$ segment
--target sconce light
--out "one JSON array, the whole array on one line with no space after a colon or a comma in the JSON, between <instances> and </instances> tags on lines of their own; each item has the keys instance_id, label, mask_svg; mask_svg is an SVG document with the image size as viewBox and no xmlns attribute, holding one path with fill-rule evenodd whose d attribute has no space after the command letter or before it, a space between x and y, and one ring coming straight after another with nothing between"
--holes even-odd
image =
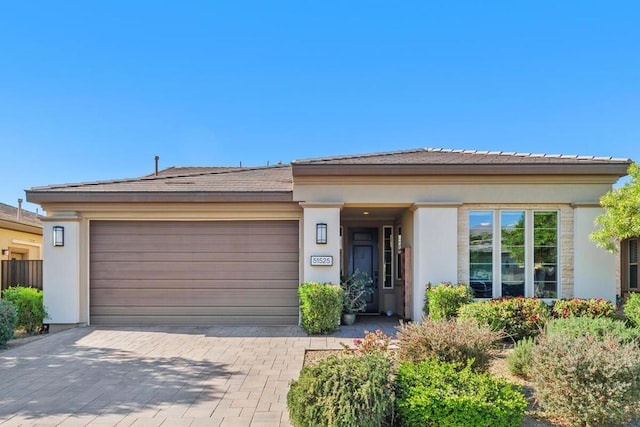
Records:
<instances>
[{"instance_id":1,"label":"sconce light","mask_svg":"<svg viewBox=\"0 0 640 427\"><path fill-rule=\"evenodd\" d=\"M8 254L9 250L7 249L2 249L1 252L3 256L9 255Z\"/></svg>"},{"instance_id":2,"label":"sconce light","mask_svg":"<svg viewBox=\"0 0 640 427\"><path fill-rule=\"evenodd\" d=\"M316 243L319 244L327 244L327 224L325 223L319 223L317 224L316 225Z\"/></svg>"},{"instance_id":3,"label":"sconce light","mask_svg":"<svg viewBox=\"0 0 640 427\"><path fill-rule=\"evenodd\" d=\"M64 246L64 228L61 226L53 226L53 246Z\"/></svg>"}]
</instances>

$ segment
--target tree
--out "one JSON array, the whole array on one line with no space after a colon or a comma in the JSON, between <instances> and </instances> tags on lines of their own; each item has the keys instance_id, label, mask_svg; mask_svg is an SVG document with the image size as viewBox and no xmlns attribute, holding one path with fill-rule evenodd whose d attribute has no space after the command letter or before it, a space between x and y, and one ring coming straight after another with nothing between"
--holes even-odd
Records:
<instances>
[{"instance_id":1,"label":"tree","mask_svg":"<svg viewBox=\"0 0 640 427\"><path fill-rule=\"evenodd\" d=\"M640 167L637 163L633 163L628 169L629 179L622 187L610 190L600 199L601 205L606 212L596 217L595 223L601 228L593 233L589 236L597 245L612 253L616 253L618 247L617 243L622 240L640 236Z\"/></svg>"}]
</instances>

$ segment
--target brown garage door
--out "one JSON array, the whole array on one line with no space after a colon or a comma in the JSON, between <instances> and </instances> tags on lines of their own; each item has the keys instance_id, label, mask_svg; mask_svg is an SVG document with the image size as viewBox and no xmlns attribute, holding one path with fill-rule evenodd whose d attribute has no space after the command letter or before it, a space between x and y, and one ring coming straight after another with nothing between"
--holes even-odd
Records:
<instances>
[{"instance_id":1,"label":"brown garage door","mask_svg":"<svg viewBox=\"0 0 640 427\"><path fill-rule=\"evenodd\" d=\"M127 221L92 221L90 227L90 315L92 324L186 324L190 325L247 324L257 325L274 324L298 324L298 221L243 221L193 222L159 221L149 222Z\"/></svg>"}]
</instances>

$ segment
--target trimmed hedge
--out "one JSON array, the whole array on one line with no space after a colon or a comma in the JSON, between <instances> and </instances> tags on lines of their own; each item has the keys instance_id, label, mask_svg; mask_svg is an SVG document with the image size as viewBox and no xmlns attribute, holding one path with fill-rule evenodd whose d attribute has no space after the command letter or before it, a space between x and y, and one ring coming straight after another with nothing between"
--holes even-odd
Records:
<instances>
[{"instance_id":1,"label":"trimmed hedge","mask_svg":"<svg viewBox=\"0 0 640 427\"><path fill-rule=\"evenodd\" d=\"M501 378L496 378L486 373L478 373L472 370L470 362L462 369L458 366L433 360L427 360L417 364L406 362L400 364L396 381L396 408L400 425L408 427L421 426L463 427L474 426L513 427L520 426L523 419L527 404L520 387L512 384Z\"/></svg>"},{"instance_id":2,"label":"trimmed hedge","mask_svg":"<svg viewBox=\"0 0 640 427\"><path fill-rule=\"evenodd\" d=\"M479 324L489 325L495 331L503 331L509 337L516 341L526 337L533 337L537 336L550 317L550 312L548 307L541 299L516 297L514 298L502 298L489 301L480 301L467 304L461 307L458 313L459 317L467 319L471 318L477 320Z\"/></svg>"},{"instance_id":3,"label":"trimmed hedge","mask_svg":"<svg viewBox=\"0 0 640 427\"><path fill-rule=\"evenodd\" d=\"M457 317L458 311L460 307L473 301L474 294L470 287L462 284L454 285L450 283L441 283L434 287L427 287L425 294L425 304L423 310L424 314L434 319L449 319Z\"/></svg>"},{"instance_id":4,"label":"trimmed hedge","mask_svg":"<svg viewBox=\"0 0 640 427\"><path fill-rule=\"evenodd\" d=\"M12 339L14 334L14 330L16 326L17 320L17 311L14 305L10 301L4 300L0 300L0 347L5 346L8 341Z\"/></svg>"},{"instance_id":5,"label":"trimmed hedge","mask_svg":"<svg viewBox=\"0 0 640 427\"><path fill-rule=\"evenodd\" d=\"M298 294L300 298L301 323L303 328L310 334L325 334L333 332L338 328L342 311L343 299L343 291L340 286L322 283L312 282L307 282L300 285L298 289Z\"/></svg>"},{"instance_id":6,"label":"trimmed hedge","mask_svg":"<svg viewBox=\"0 0 640 427\"><path fill-rule=\"evenodd\" d=\"M17 312L17 323L16 327L20 328L24 328L27 333L34 333L41 329L43 324L43 320L48 317L46 310L43 304L43 291L29 287L15 286L17 287L11 287L3 291L3 299L12 302L16 308Z\"/></svg>"},{"instance_id":7,"label":"trimmed hedge","mask_svg":"<svg viewBox=\"0 0 640 427\"><path fill-rule=\"evenodd\" d=\"M552 307L552 313L554 317L561 318L565 318L574 316L595 318L602 317L613 317L616 311L615 306L609 301L601 298L593 299L587 299L574 298L570 299L564 299L556 300Z\"/></svg>"},{"instance_id":8,"label":"trimmed hedge","mask_svg":"<svg viewBox=\"0 0 640 427\"><path fill-rule=\"evenodd\" d=\"M391 365L389 360L381 351L356 356L342 355L329 357L314 364L305 366L301 371L299 379L291 383L287 398L287 405L292 423L296 427L331 426L340 427L380 427L384 420L391 416L393 408L393 389L391 379Z\"/></svg>"}]
</instances>

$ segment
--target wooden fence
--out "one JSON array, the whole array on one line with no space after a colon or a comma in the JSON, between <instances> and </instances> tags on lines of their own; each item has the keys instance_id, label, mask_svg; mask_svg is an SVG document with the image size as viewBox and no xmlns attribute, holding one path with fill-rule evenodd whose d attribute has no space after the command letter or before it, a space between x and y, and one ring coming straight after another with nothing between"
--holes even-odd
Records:
<instances>
[{"instance_id":1,"label":"wooden fence","mask_svg":"<svg viewBox=\"0 0 640 427\"><path fill-rule=\"evenodd\" d=\"M20 285L23 286L36 288L42 290L43 284L42 260L1 260L1 289L3 290L9 287Z\"/></svg>"}]
</instances>

